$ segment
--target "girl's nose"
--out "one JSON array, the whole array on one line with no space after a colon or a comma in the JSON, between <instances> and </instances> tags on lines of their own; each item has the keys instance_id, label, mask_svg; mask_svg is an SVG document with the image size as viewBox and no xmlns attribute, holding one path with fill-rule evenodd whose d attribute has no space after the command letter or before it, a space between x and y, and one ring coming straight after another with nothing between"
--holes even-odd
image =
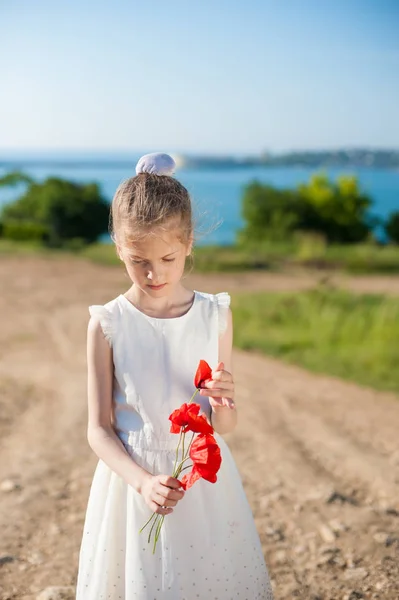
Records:
<instances>
[{"instance_id":1,"label":"girl's nose","mask_svg":"<svg viewBox=\"0 0 399 600\"><path fill-rule=\"evenodd\" d=\"M157 280L158 280L159 276L158 272L153 271L155 270L149 270L147 274L147 278L156 284Z\"/></svg>"}]
</instances>

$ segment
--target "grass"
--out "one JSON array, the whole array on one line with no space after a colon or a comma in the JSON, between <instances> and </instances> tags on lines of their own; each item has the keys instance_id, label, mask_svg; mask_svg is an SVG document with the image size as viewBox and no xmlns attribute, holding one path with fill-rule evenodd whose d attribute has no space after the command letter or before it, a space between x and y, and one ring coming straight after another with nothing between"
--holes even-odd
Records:
<instances>
[{"instance_id":1,"label":"grass","mask_svg":"<svg viewBox=\"0 0 399 600\"><path fill-rule=\"evenodd\" d=\"M380 389L399 391L399 343L399 299L373 295L360 295L325 287L307 292L291 293L246 293L234 294L233 303L235 326L235 345L246 350L257 350L314 371L336 376ZM257 252L234 248L200 247L195 252L195 272L240 271L258 268L271 268L288 263L282 259L290 249L288 244L274 244L270 251L263 249ZM334 266L347 264L356 272L399 272L399 247L382 248L367 246L325 248L318 246L319 253ZM44 254L52 259L70 254L72 250L54 250L31 244L23 244L0 239L0 255L31 255ZM113 246L104 244L95 244L76 251L72 254L106 265L121 265ZM302 257L311 255L315 261L316 250L302 245Z\"/></svg>"},{"instance_id":2,"label":"grass","mask_svg":"<svg viewBox=\"0 0 399 600\"><path fill-rule=\"evenodd\" d=\"M294 240L283 242L266 242L260 247L249 248L237 246L199 246L194 249L194 272L239 272L253 270L278 270L291 266L300 266L332 270L340 270L352 273L377 273L388 274L399 273L399 246L392 245L382 246L372 244L329 246L312 236L304 236ZM99 263L110 265L119 263L113 246L105 244L91 244L77 253L82 256Z\"/></svg>"},{"instance_id":3,"label":"grass","mask_svg":"<svg viewBox=\"0 0 399 600\"><path fill-rule=\"evenodd\" d=\"M340 270L355 274L366 273L399 274L399 246L395 245L379 246L375 244L333 245L326 245L322 239L313 235L302 235L284 242L266 241L260 246L249 247L233 246L197 246L194 252L194 272L239 272L253 270L279 270L293 266L316 268L323 270ZM113 245L97 243L85 246L71 242L69 247L60 250L48 249L36 244L16 242L0 238L0 255L9 254L45 254L50 257L71 253L101 264L120 265Z\"/></svg>"},{"instance_id":4,"label":"grass","mask_svg":"<svg viewBox=\"0 0 399 600\"><path fill-rule=\"evenodd\" d=\"M320 288L308 292L296 293L236 293L233 298L235 345L245 350L258 350L288 362L300 365L310 370L335 376L384 390L399 391L399 344L399 299L372 295L356 295L330 288Z\"/></svg>"}]
</instances>

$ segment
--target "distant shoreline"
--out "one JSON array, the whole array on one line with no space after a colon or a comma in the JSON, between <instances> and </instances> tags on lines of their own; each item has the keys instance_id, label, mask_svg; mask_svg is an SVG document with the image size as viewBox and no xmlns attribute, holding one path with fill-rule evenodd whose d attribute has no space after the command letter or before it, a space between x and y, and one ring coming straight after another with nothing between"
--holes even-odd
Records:
<instances>
[{"instance_id":1,"label":"distant shoreline","mask_svg":"<svg viewBox=\"0 0 399 600\"><path fill-rule=\"evenodd\" d=\"M399 150L384 150L354 149L352 150L320 151L308 151L277 154L265 153L258 156L245 156L241 157L229 156L172 154L175 158L178 169L230 169L241 169L257 167L262 168L313 168L317 169L342 168L362 168L399 170ZM138 157L135 153L122 155L118 153L96 154L92 152L85 153L79 152L74 156L69 153L55 152L51 155L48 153L27 153L16 156L11 152L8 158L5 150L0 157L0 168L13 169L19 169L25 167L62 167L78 169L90 167L113 168L131 168L136 161Z\"/></svg>"}]
</instances>

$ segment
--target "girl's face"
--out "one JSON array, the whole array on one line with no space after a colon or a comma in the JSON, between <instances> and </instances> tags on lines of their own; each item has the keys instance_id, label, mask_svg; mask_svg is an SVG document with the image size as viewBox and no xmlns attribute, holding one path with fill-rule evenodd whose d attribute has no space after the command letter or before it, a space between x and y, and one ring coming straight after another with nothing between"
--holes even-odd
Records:
<instances>
[{"instance_id":1,"label":"girl's face","mask_svg":"<svg viewBox=\"0 0 399 600\"><path fill-rule=\"evenodd\" d=\"M129 276L132 282L145 293L153 297L158 297L170 294L173 289L178 283L183 275L186 257L191 253L192 242L185 244L180 241L177 229L162 229L154 232L140 241L135 242L124 248L117 246L118 255L125 264Z\"/></svg>"}]
</instances>

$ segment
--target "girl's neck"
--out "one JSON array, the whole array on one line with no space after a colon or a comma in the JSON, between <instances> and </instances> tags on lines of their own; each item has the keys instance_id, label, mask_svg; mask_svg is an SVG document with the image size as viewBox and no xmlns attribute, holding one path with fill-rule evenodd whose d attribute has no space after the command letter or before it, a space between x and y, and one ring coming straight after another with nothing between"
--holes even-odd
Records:
<instances>
[{"instance_id":1,"label":"girl's neck","mask_svg":"<svg viewBox=\"0 0 399 600\"><path fill-rule=\"evenodd\" d=\"M157 318L171 318L178 317L186 313L190 308L194 300L194 292L185 288L180 284L172 290L166 291L158 297L152 297L133 284L131 288L123 295L139 310L149 316Z\"/></svg>"}]
</instances>

